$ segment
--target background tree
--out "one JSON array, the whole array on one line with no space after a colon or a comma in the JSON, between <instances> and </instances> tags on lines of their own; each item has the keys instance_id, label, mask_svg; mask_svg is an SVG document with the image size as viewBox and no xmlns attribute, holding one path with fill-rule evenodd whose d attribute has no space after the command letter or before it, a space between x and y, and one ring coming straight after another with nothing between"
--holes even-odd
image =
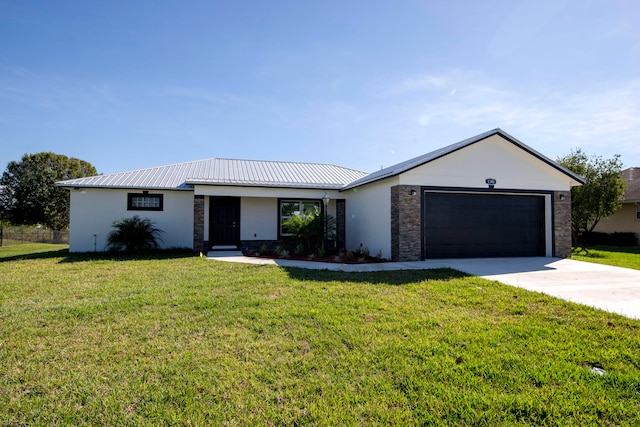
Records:
<instances>
[{"instance_id":1,"label":"background tree","mask_svg":"<svg viewBox=\"0 0 640 427\"><path fill-rule=\"evenodd\" d=\"M97 171L91 164L85 161L49 152L42 152L34 154L25 154L20 161L10 161L0 180L0 186L4 187L0 195L0 211L3 217L8 219L12 224L27 225L42 224L54 230L61 230L67 228L69 224L69 191L55 186L55 182L64 180L96 175Z\"/></svg>"},{"instance_id":2,"label":"background tree","mask_svg":"<svg viewBox=\"0 0 640 427\"><path fill-rule=\"evenodd\" d=\"M619 154L610 159L604 159L600 156L594 155L589 157L579 148L574 150L567 156L557 159L558 163L585 179L585 185L571 188L572 206L572 232L574 243L580 245L584 250L586 246L588 233L592 232L601 219L614 213L621 205L625 190L625 181L620 177L623 166Z\"/></svg>"}]
</instances>

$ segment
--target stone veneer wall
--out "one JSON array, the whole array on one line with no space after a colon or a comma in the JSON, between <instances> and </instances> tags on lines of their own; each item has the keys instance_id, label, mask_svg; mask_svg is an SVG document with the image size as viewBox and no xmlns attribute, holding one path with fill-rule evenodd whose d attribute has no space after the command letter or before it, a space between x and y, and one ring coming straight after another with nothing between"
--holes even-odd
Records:
<instances>
[{"instance_id":1,"label":"stone veneer wall","mask_svg":"<svg viewBox=\"0 0 640 427\"><path fill-rule=\"evenodd\" d=\"M420 186L399 185L391 187L391 255L393 261L416 261L421 260L422 255L421 216L421 190ZM411 195L411 191L415 191L415 195Z\"/></svg>"},{"instance_id":2,"label":"stone veneer wall","mask_svg":"<svg viewBox=\"0 0 640 427\"><path fill-rule=\"evenodd\" d=\"M336 199L336 247L339 249L344 249L346 244L346 199Z\"/></svg>"},{"instance_id":3,"label":"stone veneer wall","mask_svg":"<svg viewBox=\"0 0 640 427\"><path fill-rule=\"evenodd\" d=\"M240 240L240 250L245 253L250 254L254 254L259 252L263 245L266 245L267 253L274 253L277 247L279 246L288 250L291 252L295 249L295 245L290 242L280 239L282 240Z\"/></svg>"},{"instance_id":4,"label":"stone veneer wall","mask_svg":"<svg viewBox=\"0 0 640 427\"><path fill-rule=\"evenodd\" d=\"M571 228L571 191L556 191L553 195L553 212L554 222L553 226L554 240L553 256L563 258L571 256L571 245L572 241ZM561 195L564 195L564 200L561 200Z\"/></svg>"},{"instance_id":5,"label":"stone veneer wall","mask_svg":"<svg viewBox=\"0 0 640 427\"><path fill-rule=\"evenodd\" d=\"M204 210L205 212L204 203L204 195L194 195L194 206L193 213L194 211L193 234L193 249L197 252L201 252L205 250L204 245L204 217L205 219Z\"/></svg>"}]
</instances>

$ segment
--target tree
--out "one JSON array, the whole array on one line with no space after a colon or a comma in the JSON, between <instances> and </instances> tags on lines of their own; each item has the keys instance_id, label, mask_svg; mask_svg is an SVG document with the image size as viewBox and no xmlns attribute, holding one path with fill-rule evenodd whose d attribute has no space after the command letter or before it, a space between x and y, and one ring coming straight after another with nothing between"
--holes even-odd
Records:
<instances>
[{"instance_id":1,"label":"tree","mask_svg":"<svg viewBox=\"0 0 640 427\"><path fill-rule=\"evenodd\" d=\"M158 249L160 246L158 242L163 231L157 228L153 222L148 218L142 219L136 215L131 218L126 218L116 221L112 224L113 230L107 235L107 249L110 250L130 252L137 252Z\"/></svg>"},{"instance_id":2,"label":"tree","mask_svg":"<svg viewBox=\"0 0 640 427\"><path fill-rule=\"evenodd\" d=\"M25 154L20 161L10 161L0 180L0 186L4 187L0 195L0 211L4 217L14 224L32 225L41 224L55 230L61 230L67 228L69 224L69 212L70 198L69 191L56 186L55 182L64 180L97 175L96 169L89 163L85 161L49 152L43 152L34 154Z\"/></svg>"},{"instance_id":3,"label":"tree","mask_svg":"<svg viewBox=\"0 0 640 427\"><path fill-rule=\"evenodd\" d=\"M610 159L604 159L600 156L594 155L590 157L578 148L565 157L558 159L558 163L585 179L585 185L571 188L572 214L572 234L574 243L580 245L584 250L587 244L586 237L596 226L601 219L610 215L620 208L625 193L625 181L621 178L622 164L619 154Z\"/></svg>"}]
</instances>

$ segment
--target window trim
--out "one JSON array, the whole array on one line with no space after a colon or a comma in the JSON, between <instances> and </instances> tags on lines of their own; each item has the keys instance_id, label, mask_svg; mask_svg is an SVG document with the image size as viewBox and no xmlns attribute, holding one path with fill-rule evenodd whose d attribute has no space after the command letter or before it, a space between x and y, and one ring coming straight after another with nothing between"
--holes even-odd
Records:
<instances>
[{"instance_id":1,"label":"window trim","mask_svg":"<svg viewBox=\"0 0 640 427\"><path fill-rule=\"evenodd\" d=\"M164 194L158 193L150 193L146 191L140 193L127 193L127 211L163 211L163 205L164 207L163 198ZM159 206L155 207L143 207L133 206L133 199L137 197L158 198L159 202Z\"/></svg>"},{"instance_id":2,"label":"window trim","mask_svg":"<svg viewBox=\"0 0 640 427\"><path fill-rule=\"evenodd\" d=\"M282 202L292 202L300 204L307 202L313 202L319 204L320 213L323 214L324 212L324 208L322 199L308 198L278 198L277 206L278 212L278 220L277 224L278 236L280 238L286 238L292 236L292 234L286 233L282 233L282 223L283 219L282 212Z\"/></svg>"}]
</instances>

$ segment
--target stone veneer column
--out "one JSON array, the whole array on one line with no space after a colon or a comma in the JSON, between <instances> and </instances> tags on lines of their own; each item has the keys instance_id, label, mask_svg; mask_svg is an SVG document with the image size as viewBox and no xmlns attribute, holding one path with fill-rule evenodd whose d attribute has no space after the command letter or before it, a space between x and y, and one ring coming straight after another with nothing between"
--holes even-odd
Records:
<instances>
[{"instance_id":1,"label":"stone veneer column","mask_svg":"<svg viewBox=\"0 0 640 427\"><path fill-rule=\"evenodd\" d=\"M194 206L193 213L194 211L193 232L193 248L195 252L202 252L204 249L204 204L204 195L194 195Z\"/></svg>"},{"instance_id":2,"label":"stone veneer column","mask_svg":"<svg viewBox=\"0 0 640 427\"><path fill-rule=\"evenodd\" d=\"M346 236L346 199L335 199L336 207L336 246L339 250L345 248Z\"/></svg>"},{"instance_id":3,"label":"stone veneer column","mask_svg":"<svg viewBox=\"0 0 640 427\"><path fill-rule=\"evenodd\" d=\"M571 191L556 191L553 195L553 211L554 222L553 226L554 242L553 255L562 258L569 257L571 254L572 239L571 222ZM561 196L564 196L564 200L561 200Z\"/></svg>"},{"instance_id":4,"label":"stone veneer column","mask_svg":"<svg viewBox=\"0 0 640 427\"><path fill-rule=\"evenodd\" d=\"M422 256L421 215L421 190L419 186L400 185L391 188L391 255L393 261L416 261L420 260ZM413 190L416 195L411 195Z\"/></svg>"}]
</instances>

